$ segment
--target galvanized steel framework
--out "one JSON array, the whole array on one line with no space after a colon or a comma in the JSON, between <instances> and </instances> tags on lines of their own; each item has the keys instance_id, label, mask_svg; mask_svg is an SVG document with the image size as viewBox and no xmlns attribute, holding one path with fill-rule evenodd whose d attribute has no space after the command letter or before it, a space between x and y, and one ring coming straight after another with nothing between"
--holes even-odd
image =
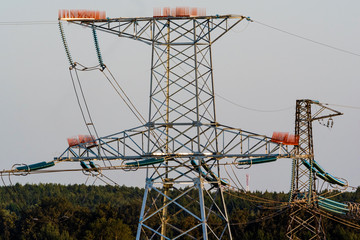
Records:
<instances>
[{"instance_id":1,"label":"galvanized steel framework","mask_svg":"<svg viewBox=\"0 0 360 240\"><path fill-rule=\"evenodd\" d=\"M299 136L299 145L295 146L293 155L301 157L293 160L292 176L290 198L291 207L287 232L287 237L290 239L326 239L319 208L317 204L316 187L316 176L313 171L309 170L313 168L314 158L314 152L312 128L312 122L318 120L330 118L336 116L341 115L342 113L327 107L316 101L306 99L304 100L296 100L295 134ZM304 160L310 163L310 169L303 164ZM319 107L313 114L312 112L312 106Z\"/></svg>"},{"instance_id":2,"label":"galvanized steel framework","mask_svg":"<svg viewBox=\"0 0 360 240\"><path fill-rule=\"evenodd\" d=\"M145 190L136 239L175 239L186 236L192 239L232 239L228 215L223 194L227 186L227 181L221 177L220 165L241 158L248 158L272 156L288 156L287 148L280 144L274 143L268 137L219 124L216 119L211 45L244 19L244 16L227 15L223 16L187 17L121 18L102 20L89 20L69 19L70 22L123 37L144 42L152 47L150 94L148 122L141 126L97 139L98 146L71 146L55 161L122 160L121 169L128 160L140 163L133 170L146 168L146 181ZM140 161L153 158L165 160L160 163L142 166ZM188 226L179 226L175 220L180 217L187 220ZM116 164L108 169L117 169Z\"/></svg>"}]
</instances>

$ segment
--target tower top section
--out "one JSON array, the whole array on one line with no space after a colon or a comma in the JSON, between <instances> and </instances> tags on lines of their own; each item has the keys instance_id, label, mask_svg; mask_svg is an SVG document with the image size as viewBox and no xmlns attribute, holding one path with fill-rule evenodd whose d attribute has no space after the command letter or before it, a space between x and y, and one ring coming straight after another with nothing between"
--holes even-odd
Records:
<instances>
[{"instance_id":1,"label":"tower top section","mask_svg":"<svg viewBox=\"0 0 360 240\"><path fill-rule=\"evenodd\" d=\"M225 15L206 15L206 10L202 8L198 8L178 7L172 9L167 7L165 7L161 13L161 8L155 8L154 12L152 17L126 17L112 18L108 18L105 11L91 10L76 10L78 9L67 10L65 9L59 10L58 18L59 20L70 21L93 22L118 22L141 21L147 21L155 19L157 20L166 19L230 19L242 19L247 17L240 15L229 14Z\"/></svg>"},{"instance_id":2,"label":"tower top section","mask_svg":"<svg viewBox=\"0 0 360 240\"><path fill-rule=\"evenodd\" d=\"M184 14L182 10L178 15L143 17L138 17L128 18L124 17L116 18L112 18L106 17L106 12L82 10L61 10L59 13L59 20L61 20L88 27L115 35L119 37L127 38L143 42L150 45L162 45L164 44L173 46L201 44L212 44L227 32L244 19L250 20L243 15L232 15L196 16Z\"/></svg>"}]
</instances>

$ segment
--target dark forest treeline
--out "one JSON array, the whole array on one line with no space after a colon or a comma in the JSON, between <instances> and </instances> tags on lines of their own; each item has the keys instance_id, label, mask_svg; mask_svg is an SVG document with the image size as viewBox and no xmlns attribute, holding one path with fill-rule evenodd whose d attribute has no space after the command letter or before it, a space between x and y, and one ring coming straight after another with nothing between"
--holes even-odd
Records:
<instances>
[{"instance_id":1,"label":"dark forest treeline","mask_svg":"<svg viewBox=\"0 0 360 240\"><path fill-rule=\"evenodd\" d=\"M0 187L0 239L121 239L126 240L135 238L136 230L141 207L141 203L143 195L143 189L130 187L71 185L66 186L58 184L22 185L17 184L10 187ZM244 194L240 195L225 195L232 226L233 239L285 239L288 210L269 209L265 208L259 203L255 201L248 201ZM324 218L324 221L328 239L360 239L360 231L345 226ZM252 192L253 196L277 201L286 202L288 198L288 193ZM342 202L360 202L360 188L355 192L347 192L339 195L333 199ZM186 218L179 217L177 224L182 227L190 224Z\"/></svg>"}]
</instances>

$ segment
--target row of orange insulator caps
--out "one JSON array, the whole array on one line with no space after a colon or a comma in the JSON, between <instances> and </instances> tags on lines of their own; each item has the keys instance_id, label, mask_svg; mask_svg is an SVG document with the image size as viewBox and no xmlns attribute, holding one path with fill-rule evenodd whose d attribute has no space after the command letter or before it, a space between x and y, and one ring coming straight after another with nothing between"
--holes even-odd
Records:
<instances>
[{"instance_id":1,"label":"row of orange insulator caps","mask_svg":"<svg viewBox=\"0 0 360 240\"><path fill-rule=\"evenodd\" d=\"M161 8L154 8L153 11L153 17L170 17L168 16L177 17L191 17L202 16L206 16L206 9L204 8L198 8L180 7L172 8L172 9L169 7L164 7L163 10Z\"/></svg>"},{"instance_id":2,"label":"row of orange insulator caps","mask_svg":"<svg viewBox=\"0 0 360 240\"><path fill-rule=\"evenodd\" d=\"M96 141L94 136L90 135L77 135L79 136L72 137L67 139L69 147L77 146L77 145L81 144L85 144L92 145L96 144Z\"/></svg>"},{"instance_id":3,"label":"row of orange insulator caps","mask_svg":"<svg viewBox=\"0 0 360 240\"><path fill-rule=\"evenodd\" d=\"M69 10L61 9L63 10L59 10L59 19L64 18L76 18L93 19L98 20L102 19L106 19L106 12L104 11L86 10Z\"/></svg>"},{"instance_id":4,"label":"row of orange insulator caps","mask_svg":"<svg viewBox=\"0 0 360 240\"><path fill-rule=\"evenodd\" d=\"M290 134L287 132L273 132L272 138L271 141L277 143L281 143L285 145L298 145L299 143L299 136L297 135Z\"/></svg>"}]
</instances>

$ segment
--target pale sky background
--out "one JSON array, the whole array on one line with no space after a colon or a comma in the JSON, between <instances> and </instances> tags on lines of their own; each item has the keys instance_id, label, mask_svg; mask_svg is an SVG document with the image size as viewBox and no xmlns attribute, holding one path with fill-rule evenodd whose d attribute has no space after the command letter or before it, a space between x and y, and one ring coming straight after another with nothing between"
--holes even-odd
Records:
<instances>
[{"instance_id":1,"label":"pale sky background","mask_svg":"<svg viewBox=\"0 0 360 240\"><path fill-rule=\"evenodd\" d=\"M256 21L326 44L360 54L360 2L356 0L337 1L333 0L301 1L279 0L231 0L227 1L201 0L194 1L176 0L165 1L141 0L92 1L88 0L36 1L3 1L0 10L1 49L0 70L0 119L1 148L0 169L10 169L14 163L33 163L52 160L67 148L67 137L87 133L76 100L68 70L68 65L57 25L58 9L86 9L106 11L108 17L125 17L152 16L154 7L177 6L205 7L208 15L223 14L237 14L249 16ZM360 57L315 44L255 23L243 22L213 45L213 59L216 93L249 108L268 110L292 108L281 112L268 112L250 111L231 104L217 97L216 102L218 122L254 132L271 136L273 131L294 131L295 100L308 98L327 103L360 107ZM313 127L314 137L315 158L326 171L336 176L347 179L352 186L358 186L360 182L359 166L360 108L333 107L345 115L334 118L334 127L330 130L315 122ZM150 60L151 48L142 43L105 34L98 33L99 40L104 62L115 75L142 113L147 113L150 72ZM106 135L140 125L97 71L84 76L89 79L86 89L91 111L100 135ZM253 167L248 170L238 170L238 176L244 184L246 173L250 174L250 190L289 191L291 162L285 159L272 163ZM95 66L97 62L90 29L63 23L74 61ZM10 178L13 182L30 183L46 182L73 183L84 183L87 178L80 173L74 174L57 173ZM144 172L130 173L118 171L111 176L121 185L144 187ZM5 22L48 21L53 24L12 25Z\"/></svg>"}]
</instances>

